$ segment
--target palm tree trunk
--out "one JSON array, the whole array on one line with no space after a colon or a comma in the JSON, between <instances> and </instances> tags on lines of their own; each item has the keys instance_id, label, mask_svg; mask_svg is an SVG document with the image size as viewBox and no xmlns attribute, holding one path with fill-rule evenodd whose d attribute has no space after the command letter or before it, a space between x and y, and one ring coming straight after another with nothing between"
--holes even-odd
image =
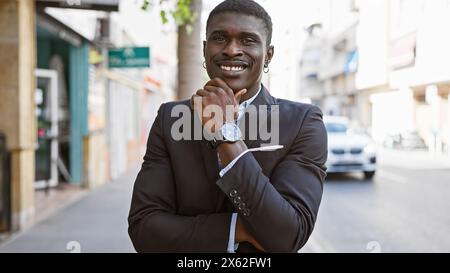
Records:
<instances>
[{"instance_id":1,"label":"palm tree trunk","mask_svg":"<svg viewBox=\"0 0 450 273\"><path fill-rule=\"evenodd\" d=\"M192 32L188 33L185 25L180 26L178 29L178 43L177 47L178 61L178 76L177 95L178 99L184 99L189 98L199 89L203 86L202 76L204 72L202 66L203 59L201 37L200 35L201 27L202 0L192 0L191 9L193 13L197 14L197 18L192 24Z\"/></svg>"}]
</instances>

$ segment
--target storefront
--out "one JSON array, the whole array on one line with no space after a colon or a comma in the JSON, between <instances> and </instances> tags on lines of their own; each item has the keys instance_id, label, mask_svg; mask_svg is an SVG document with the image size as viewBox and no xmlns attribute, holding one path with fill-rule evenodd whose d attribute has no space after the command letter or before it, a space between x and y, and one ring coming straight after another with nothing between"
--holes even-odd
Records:
<instances>
[{"instance_id":1,"label":"storefront","mask_svg":"<svg viewBox=\"0 0 450 273\"><path fill-rule=\"evenodd\" d=\"M37 71L56 75L53 79L37 73L36 110L37 120L38 148L36 152L36 187L43 187L47 185L55 186L57 182L41 183L45 181L65 181L78 184L82 182L83 137L88 134L87 116L88 72L89 49L93 44L75 31L66 26L47 14L42 10L37 10ZM51 172L56 168L63 171L58 173L65 174L57 177ZM53 83L56 88L51 88Z\"/></svg>"},{"instance_id":2,"label":"storefront","mask_svg":"<svg viewBox=\"0 0 450 273\"><path fill-rule=\"evenodd\" d=\"M0 114L5 118L0 120L0 135L3 135L0 146L0 232L19 230L31 223L35 212L35 188L54 186L61 181L69 181L74 184L81 184L84 176L84 148L85 138L89 136L88 125L89 65L89 51L94 46L92 42L44 12L44 8L49 7L70 8L108 11L118 11L119 0L85 0L81 1L43 0L30 1L26 0L2 0L0 6L0 51L8 54L0 54L0 65L1 69L0 80Z\"/></svg>"}]
</instances>

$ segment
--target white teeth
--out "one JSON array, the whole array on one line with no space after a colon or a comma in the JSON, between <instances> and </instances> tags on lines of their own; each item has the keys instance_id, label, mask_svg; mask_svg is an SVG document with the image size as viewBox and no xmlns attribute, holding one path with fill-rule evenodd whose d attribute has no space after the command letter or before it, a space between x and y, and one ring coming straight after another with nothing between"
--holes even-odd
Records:
<instances>
[{"instance_id":1,"label":"white teeth","mask_svg":"<svg viewBox=\"0 0 450 273\"><path fill-rule=\"evenodd\" d=\"M241 71L245 68L242 66L228 66L222 65L220 66L222 70L231 71Z\"/></svg>"}]
</instances>

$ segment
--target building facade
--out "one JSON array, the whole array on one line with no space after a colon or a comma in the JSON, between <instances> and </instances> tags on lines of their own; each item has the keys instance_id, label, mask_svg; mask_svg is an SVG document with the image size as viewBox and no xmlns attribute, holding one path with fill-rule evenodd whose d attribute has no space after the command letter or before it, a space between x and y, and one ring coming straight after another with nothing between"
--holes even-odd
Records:
<instances>
[{"instance_id":1,"label":"building facade","mask_svg":"<svg viewBox=\"0 0 450 273\"><path fill-rule=\"evenodd\" d=\"M444 34L449 25L445 18L450 11L450 1L445 0L431 1L414 0L410 1L399 0L381 1L360 0L343 3L339 2L340 8L336 3L324 2L327 10L319 21L321 26L337 20L342 22L331 23L336 27L326 30L322 30L320 38L309 34L300 66L305 73L301 74L304 94L320 105L326 114L343 115L347 116L359 124L367 128L377 142L382 145L391 135L415 134L422 138L430 151L441 152L449 152L449 123L448 98L450 75L447 67L450 57L448 35ZM319 63L319 69L314 68L312 73L308 72L311 67L311 58L313 63Z\"/></svg>"},{"instance_id":2,"label":"building facade","mask_svg":"<svg viewBox=\"0 0 450 273\"><path fill-rule=\"evenodd\" d=\"M0 115L0 128L0 233L19 230L33 222L36 207L35 194L37 190L50 189L64 183L92 189L118 177L141 162L150 128L160 103L174 98L176 72L176 29L171 26L163 26L157 12L143 11L138 3L129 1L109 0L65 1L43 0L0 0L0 70ZM138 46L150 47L150 68L109 68L108 63L108 50L118 48L132 48Z\"/></svg>"}]
</instances>

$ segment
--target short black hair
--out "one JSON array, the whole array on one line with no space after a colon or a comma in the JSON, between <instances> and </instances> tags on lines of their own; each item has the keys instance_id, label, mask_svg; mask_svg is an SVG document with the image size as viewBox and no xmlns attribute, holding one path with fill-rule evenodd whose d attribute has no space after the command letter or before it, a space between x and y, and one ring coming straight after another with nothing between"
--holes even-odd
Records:
<instances>
[{"instance_id":1,"label":"short black hair","mask_svg":"<svg viewBox=\"0 0 450 273\"><path fill-rule=\"evenodd\" d=\"M211 20L214 16L219 14L228 12L233 13L243 14L253 16L262 19L265 25L267 33L267 45L270 45L272 37L272 22L271 18L264 8L253 0L225 0L215 7L210 13L207 22L206 28L207 30Z\"/></svg>"}]
</instances>

